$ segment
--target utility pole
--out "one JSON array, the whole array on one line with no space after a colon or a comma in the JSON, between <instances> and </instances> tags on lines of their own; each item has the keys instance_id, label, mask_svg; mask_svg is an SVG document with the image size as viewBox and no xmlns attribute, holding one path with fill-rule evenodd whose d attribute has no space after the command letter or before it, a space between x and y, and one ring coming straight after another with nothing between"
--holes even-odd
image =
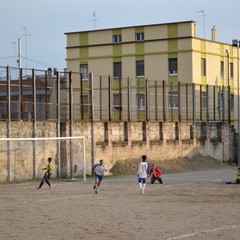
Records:
<instances>
[{"instance_id":1,"label":"utility pole","mask_svg":"<svg viewBox=\"0 0 240 240\"><path fill-rule=\"evenodd\" d=\"M18 68L21 68L21 38L18 38L18 58L17 62L18 64Z\"/></svg>"}]
</instances>

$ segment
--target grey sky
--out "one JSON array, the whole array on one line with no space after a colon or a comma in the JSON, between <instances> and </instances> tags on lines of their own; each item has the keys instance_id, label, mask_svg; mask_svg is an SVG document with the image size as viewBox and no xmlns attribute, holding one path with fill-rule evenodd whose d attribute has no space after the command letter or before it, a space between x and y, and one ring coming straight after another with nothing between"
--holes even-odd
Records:
<instances>
[{"instance_id":1,"label":"grey sky","mask_svg":"<svg viewBox=\"0 0 240 240\"><path fill-rule=\"evenodd\" d=\"M231 44L232 39L236 38L240 39L240 30L238 26L240 21L239 17L240 1L236 0L150 0L41 0L1 0L0 5L1 14L0 15L0 66L17 66L16 59L17 46L16 43L18 38L22 36L22 67L45 69L49 67L56 67L61 70L66 66L65 62L66 52L66 36L64 33L73 31L94 30L93 12L96 16L96 29L100 29L129 26L172 22L193 20L197 22L197 37L203 37L203 20L202 13L196 13L204 9L205 17L205 34L206 38L210 39L211 29L214 24L217 30L217 41Z\"/></svg>"}]
</instances>

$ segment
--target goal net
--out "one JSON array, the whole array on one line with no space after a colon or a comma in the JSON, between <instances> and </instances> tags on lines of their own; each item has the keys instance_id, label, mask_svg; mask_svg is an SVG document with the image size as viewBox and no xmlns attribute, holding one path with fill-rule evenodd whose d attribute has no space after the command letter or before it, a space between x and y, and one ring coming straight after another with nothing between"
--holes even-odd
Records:
<instances>
[{"instance_id":1,"label":"goal net","mask_svg":"<svg viewBox=\"0 0 240 240\"><path fill-rule=\"evenodd\" d=\"M47 162L48 157L52 157L53 169L52 177L61 178L82 178L86 182L86 168L85 145L85 138L82 136L77 136L75 137L61 137L39 138L0 138L0 165L1 169L0 174L0 180L18 181L23 180L37 179L42 177L44 173L42 169L46 167L48 163Z\"/></svg>"}]
</instances>

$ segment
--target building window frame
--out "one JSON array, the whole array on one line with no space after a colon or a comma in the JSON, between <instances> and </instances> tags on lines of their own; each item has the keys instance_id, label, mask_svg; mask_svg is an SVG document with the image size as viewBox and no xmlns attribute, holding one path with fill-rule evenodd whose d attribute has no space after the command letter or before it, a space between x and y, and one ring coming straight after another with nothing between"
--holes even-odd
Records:
<instances>
[{"instance_id":1,"label":"building window frame","mask_svg":"<svg viewBox=\"0 0 240 240\"><path fill-rule=\"evenodd\" d=\"M122 35L120 34L116 34L118 35L113 35L113 43L117 44L122 42Z\"/></svg>"},{"instance_id":2,"label":"building window frame","mask_svg":"<svg viewBox=\"0 0 240 240\"><path fill-rule=\"evenodd\" d=\"M113 77L122 77L122 62L114 62L113 65Z\"/></svg>"},{"instance_id":3,"label":"building window frame","mask_svg":"<svg viewBox=\"0 0 240 240\"><path fill-rule=\"evenodd\" d=\"M230 63L230 78L233 79L234 77L234 64L232 63Z\"/></svg>"},{"instance_id":4,"label":"building window frame","mask_svg":"<svg viewBox=\"0 0 240 240\"><path fill-rule=\"evenodd\" d=\"M179 92L169 92L168 97L168 108L171 109L178 109L179 105L178 100L179 102L178 93Z\"/></svg>"},{"instance_id":5,"label":"building window frame","mask_svg":"<svg viewBox=\"0 0 240 240\"><path fill-rule=\"evenodd\" d=\"M122 111L122 109L121 102L120 102L122 98L122 94L118 93L114 93L113 96L113 110L116 111Z\"/></svg>"},{"instance_id":6,"label":"building window frame","mask_svg":"<svg viewBox=\"0 0 240 240\"><path fill-rule=\"evenodd\" d=\"M136 61L136 76L139 77L144 77L145 73L144 64L144 60L139 60L141 61Z\"/></svg>"},{"instance_id":7,"label":"building window frame","mask_svg":"<svg viewBox=\"0 0 240 240\"><path fill-rule=\"evenodd\" d=\"M169 76L174 76L178 75L178 58L169 58L168 61L168 70Z\"/></svg>"},{"instance_id":8,"label":"building window frame","mask_svg":"<svg viewBox=\"0 0 240 240\"><path fill-rule=\"evenodd\" d=\"M220 77L223 78L224 78L224 61L220 61Z\"/></svg>"},{"instance_id":9,"label":"building window frame","mask_svg":"<svg viewBox=\"0 0 240 240\"><path fill-rule=\"evenodd\" d=\"M80 72L82 76L82 80L86 80L85 81L89 80L88 68L88 64L80 64Z\"/></svg>"},{"instance_id":10,"label":"building window frame","mask_svg":"<svg viewBox=\"0 0 240 240\"><path fill-rule=\"evenodd\" d=\"M145 94L143 93L136 93L136 101L137 109L140 111L145 111L146 107L146 105Z\"/></svg>"},{"instance_id":11,"label":"building window frame","mask_svg":"<svg viewBox=\"0 0 240 240\"><path fill-rule=\"evenodd\" d=\"M206 74L206 59L205 58L201 58L201 76L204 76L205 78Z\"/></svg>"},{"instance_id":12,"label":"building window frame","mask_svg":"<svg viewBox=\"0 0 240 240\"><path fill-rule=\"evenodd\" d=\"M140 33L135 33L135 41L144 41L144 32L138 32Z\"/></svg>"}]
</instances>

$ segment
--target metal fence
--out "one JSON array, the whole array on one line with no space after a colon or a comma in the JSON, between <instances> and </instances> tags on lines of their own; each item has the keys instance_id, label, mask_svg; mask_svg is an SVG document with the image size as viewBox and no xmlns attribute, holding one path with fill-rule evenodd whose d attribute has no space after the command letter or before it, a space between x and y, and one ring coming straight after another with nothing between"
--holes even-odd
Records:
<instances>
[{"instance_id":1,"label":"metal fence","mask_svg":"<svg viewBox=\"0 0 240 240\"><path fill-rule=\"evenodd\" d=\"M179 122L184 121L228 121L230 122L234 120L234 102L237 102L237 96L234 95L234 89L224 86L201 85L192 83L170 82L162 80L153 80L142 78L125 78L123 77L115 78L111 76L102 76L91 74L84 74L73 72L61 72L54 70L21 69L8 67L0 67L0 121L57 121L61 122L68 121L165 121Z\"/></svg>"}]
</instances>

